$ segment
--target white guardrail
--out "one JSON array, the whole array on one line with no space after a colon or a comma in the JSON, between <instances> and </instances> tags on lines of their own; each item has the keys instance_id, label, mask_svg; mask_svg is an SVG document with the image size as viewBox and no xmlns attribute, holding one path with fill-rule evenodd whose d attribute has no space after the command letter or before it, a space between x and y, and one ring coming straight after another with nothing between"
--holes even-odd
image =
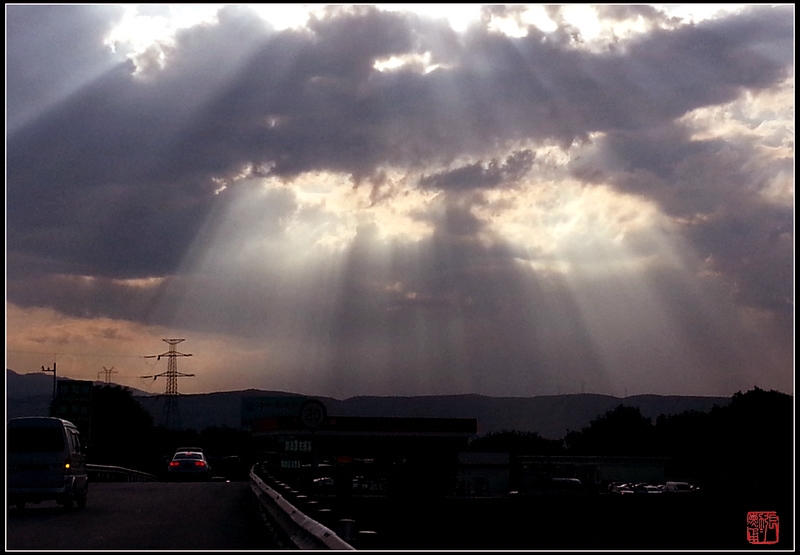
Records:
<instances>
[{"instance_id":1,"label":"white guardrail","mask_svg":"<svg viewBox=\"0 0 800 555\"><path fill-rule=\"evenodd\" d=\"M111 482L122 481L127 482L156 481L159 479L154 475L143 472L117 466L90 464L86 464L87 473L92 481L105 482Z\"/></svg>"},{"instance_id":2,"label":"white guardrail","mask_svg":"<svg viewBox=\"0 0 800 555\"><path fill-rule=\"evenodd\" d=\"M279 527L296 549L317 550L354 550L355 548L338 536L331 530L303 513L286 499L278 492L270 487L251 470L250 475L251 487L261 507L273 523Z\"/></svg>"}]
</instances>

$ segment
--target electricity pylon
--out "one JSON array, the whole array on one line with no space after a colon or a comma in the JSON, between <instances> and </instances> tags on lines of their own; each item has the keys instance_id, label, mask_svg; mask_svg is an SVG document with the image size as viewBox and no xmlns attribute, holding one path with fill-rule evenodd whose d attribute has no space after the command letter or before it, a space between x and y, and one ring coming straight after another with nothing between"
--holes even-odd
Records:
<instances>
[{"instance_id":1,"label":"electricity pylon","mask_svg":"<svg viewBox=\"0 0 800 555\"><path fill-rule=\"evenodd\" d=\"M103 367L103 373L105 373L105 383L110 385L111 381L111 375L112 373L116 373L118 372L114 370L114 367L109 368ZM98 372L98 378L99 380L99 376L101 372Z\"/></svg>"},{"instance_id":2,"label":"electricity pylon","mask_svg":"<svg viewBox=\"0 0 800 555\"><path fill-rule=\"evenodd\" d=\"M166 377L165 402L162 414L162 424L169 429L180 429L182 426L178 404L178 389L177 384L179 376L184 377L193 377L195 374L190 374L178 372L176 358L180 356L193 356L189 354L177 352L175 346L186 339L164 339L162 340L170 345L168 352L157 355L146 356L143 358L157 358L157 360L164 356L168 357L168 362L167 371L159 374L144 376L140 378L153 378L154 382L159 377Z\"/></svg>"}]
</instances>

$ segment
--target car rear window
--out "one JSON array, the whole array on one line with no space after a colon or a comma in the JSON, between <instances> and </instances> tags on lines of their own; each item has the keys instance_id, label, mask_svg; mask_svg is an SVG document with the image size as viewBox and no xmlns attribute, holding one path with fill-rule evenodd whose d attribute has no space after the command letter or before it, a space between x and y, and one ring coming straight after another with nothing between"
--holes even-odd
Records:
<instances>
[{"instance_id":1,"label":"car rear window","mask_svg":"<svg viewBox=\"0 0 800 555\"><path fill-rule=\"evenodd\" d=\"M202 454L196 453L179 453L174 456L174 459L202 459Z\"/></svg>"},{"instance_id":2,"label":"car rear window","mask_svg":"<svg viewBox=\"0 0 800 555\"><path fill-rule=\"evenodd\" d=\"M8 451L12 453L53 452L59 452L64 450L64 439L61 428L56 427L14 427L8 429Z\"/></svg>"}]
</instances>

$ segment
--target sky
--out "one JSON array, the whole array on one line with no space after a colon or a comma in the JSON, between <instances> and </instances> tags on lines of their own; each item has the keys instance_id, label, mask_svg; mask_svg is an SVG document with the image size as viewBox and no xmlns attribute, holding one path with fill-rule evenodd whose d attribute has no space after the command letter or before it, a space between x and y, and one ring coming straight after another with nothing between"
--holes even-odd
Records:
<instances>
[{"instance_id":1,"label":"sky","mask_svg":"<svg viewBox=\"0 0 800 555\"><path fill-rule=\"evenodd\" d=\"M363 395L450 395L532 396L575 393L727 396L756 387L794 392L794 5L257 5L6 5L6 366L23 375L56 365L58 377L110 381L155 393L164 392L167 366L168 339L179 339L176 359L180 394L260 388L339 398Z\"/></svg>"}]
</instances>

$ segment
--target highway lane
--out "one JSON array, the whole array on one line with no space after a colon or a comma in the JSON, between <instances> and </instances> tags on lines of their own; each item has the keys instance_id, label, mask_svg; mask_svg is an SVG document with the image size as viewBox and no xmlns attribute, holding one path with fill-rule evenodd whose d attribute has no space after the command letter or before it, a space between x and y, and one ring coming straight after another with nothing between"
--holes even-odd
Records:
<instances>
[{"instance_id":1,"label":"highway lane","mask_svg":"<svg viewBox=\"0 0 800 555\"><path fill-rule=\"evenodd\" d=\"M657 495L535 496L517 498L433 499L353 498L336 509L337 517L353 518L358 529L378 532L369 544L352 543L361 549L422 550L495 550L624 549L647 550L746 549L752 547L746 540L747 511L774 510L782 522L779 548L793 545L793 507L791 495L786 502L772 499L661 494ZM67 511L51 502L30 506L22 512L10 507L7 512L6 550L140 551L145 550L278 550L251 510L252 500L248 482L208 482L204 483L92 483L87 509ZM337 521L321 523L334 529Z\"/></svg>"},{"instance_id":2,"label":"highway lane","mask_svg":"<svg viewBox=\"0 0 800 555\"><path fill-rule=\"evenodd\" d=\"M6 514L6 550L233 550L276 549L252 510L251 490L248 482L213 482L198 483L147 482L137 483L93 483L90 487L87 508L68 511L51 502L28 506L22 512L10 506Z\"/></svg>"}]
</instances>

